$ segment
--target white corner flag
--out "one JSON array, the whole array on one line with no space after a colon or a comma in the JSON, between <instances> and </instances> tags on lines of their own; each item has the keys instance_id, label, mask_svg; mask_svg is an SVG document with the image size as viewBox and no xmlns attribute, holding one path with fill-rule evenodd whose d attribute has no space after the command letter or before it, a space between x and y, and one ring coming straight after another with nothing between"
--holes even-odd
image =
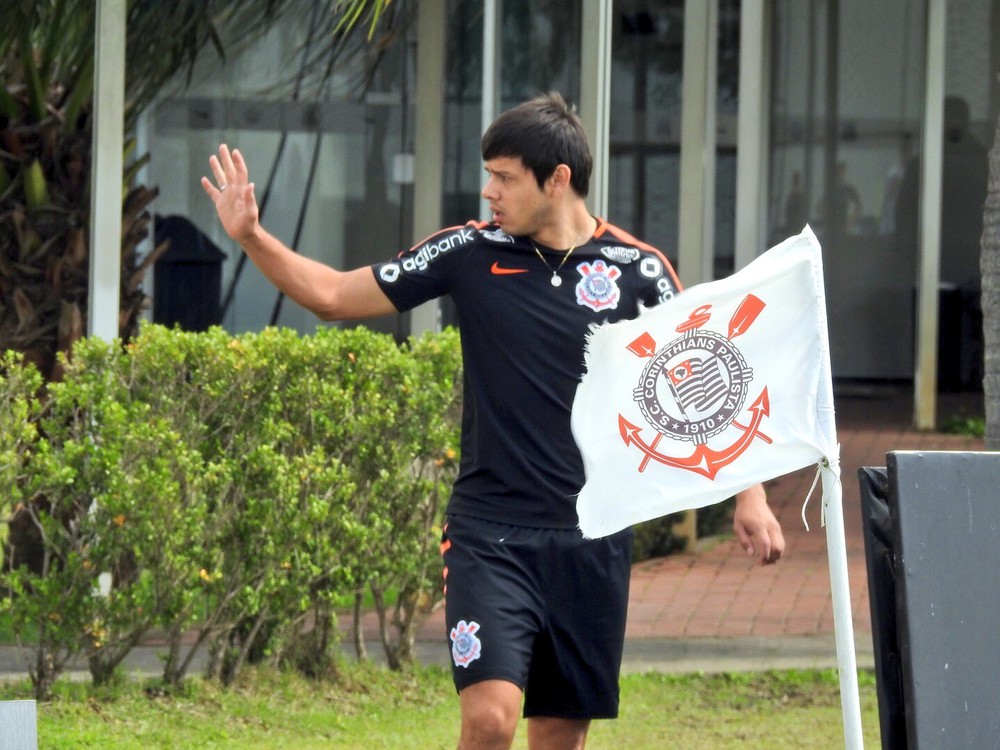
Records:
<instances>
[{"instance_id":1,"label":"white corner flag","mask_svg":"<svg viewBox=\"0 0 1000 750\"><path fill-rule=\"evenodd\" d=\"M820 247L809 229L771 249L731 277L693 287L632 319L595 328L587 340L585 376L578 388L572 411L572 429L584 460L587 479L576 504L581 528L586 537L600 537L652 518L720 502L757 483L821 462L838 463Z\"/></svg>"},{"instance_id":2,"label":"white corner flag","mask_svg":"<svg viewBox=\"0 0 1000 750\"><path fill-rule=\"evenodd\" d=\"M587 479L576 502L580 528L586 537L601 537L643 521L720 502L753 485L816 464L823 481L823 511L826 519L847 747L861 747L860 718L841 501L839 450L836 434L821 250L814 234L807 226L802 233L777 245L728 278L695 286L630 320L597 327L589 334L586 351L586 372L577 390L572 412L572 429L583 459Z\"/></svg>"}]
</instances>

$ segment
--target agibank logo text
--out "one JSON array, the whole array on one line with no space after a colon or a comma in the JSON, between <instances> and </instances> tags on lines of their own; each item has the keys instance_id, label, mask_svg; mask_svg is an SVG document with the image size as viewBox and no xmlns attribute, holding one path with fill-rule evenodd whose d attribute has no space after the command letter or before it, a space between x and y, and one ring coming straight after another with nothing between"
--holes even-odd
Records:
<instances>
[{"instance_id":1,"label":"agibank logo text","mask_svg":"<svg viewBox=\"0 0 1000 750\"><path fill-rule=\"evenodd\" d=\"M429 242L421 246L414 252L403 257L400 262L404 271L425 270L433 260L452 249L466 244L474 240L475 234L473 230L464 228L453 233L440 238L435 242Z\"/></svg>"}]
</instances>

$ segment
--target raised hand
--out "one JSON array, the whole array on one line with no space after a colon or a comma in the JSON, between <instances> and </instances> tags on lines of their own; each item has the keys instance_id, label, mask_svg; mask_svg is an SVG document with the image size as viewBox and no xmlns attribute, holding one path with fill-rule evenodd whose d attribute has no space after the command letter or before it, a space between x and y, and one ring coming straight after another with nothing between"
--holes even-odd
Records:
<instances>
[{"instance_id":1,"label":"raised hand","mask_svg":"<svg viewBox=\"0 0 1000 750\"><path fill-rule=\"evenodd\" d=\"M229 236L241 244L252 236L259 229L259 211L254 192L254 184L248 181L248 170L239 149L230 150L227 145L223 144L219 148L219 154L210 156L209 162L214 178L202 177L201 184L214 204L221 223Z\"/></svg>"}]
</instances>

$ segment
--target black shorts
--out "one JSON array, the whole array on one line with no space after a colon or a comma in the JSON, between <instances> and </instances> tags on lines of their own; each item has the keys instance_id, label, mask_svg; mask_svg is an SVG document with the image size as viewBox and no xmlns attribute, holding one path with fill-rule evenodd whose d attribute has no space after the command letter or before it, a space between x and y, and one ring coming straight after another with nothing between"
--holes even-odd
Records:
<instances>
[{"instance_id":1,"label":"black shorts","mask_svg":"<svg viewBox=\"0 0 1000 750\"><path fill-rule=\"evenodd\" d=\"M584 540L579 530L543 529L505 525L467 517L451 516L445 527L442 546L446 588L446 628L452 655L454 681L458 690L482 680L499 679L517 684L524 692L524 717L613 718L618 714L619 691L618 682L624 638L631 563L632 533L630 529L602 539Z\"/></svg>"}]
</instances>

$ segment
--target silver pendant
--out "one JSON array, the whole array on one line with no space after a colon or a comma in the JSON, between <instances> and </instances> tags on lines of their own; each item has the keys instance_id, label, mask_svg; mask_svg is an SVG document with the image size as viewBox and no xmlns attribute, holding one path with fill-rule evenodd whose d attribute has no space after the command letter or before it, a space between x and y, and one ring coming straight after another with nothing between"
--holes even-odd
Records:
<instances>
[{"instance_id":1,"label":"silver pendant","mask_svg":"<svg viewBox=\"0 0 1000 750\"><path fill-rule=\"evenodd\" d=\"M558 275L554 274L551 279L550 282L553 287L559 287L562 283L562 279Z\"/></svg>"}]
</instances>

